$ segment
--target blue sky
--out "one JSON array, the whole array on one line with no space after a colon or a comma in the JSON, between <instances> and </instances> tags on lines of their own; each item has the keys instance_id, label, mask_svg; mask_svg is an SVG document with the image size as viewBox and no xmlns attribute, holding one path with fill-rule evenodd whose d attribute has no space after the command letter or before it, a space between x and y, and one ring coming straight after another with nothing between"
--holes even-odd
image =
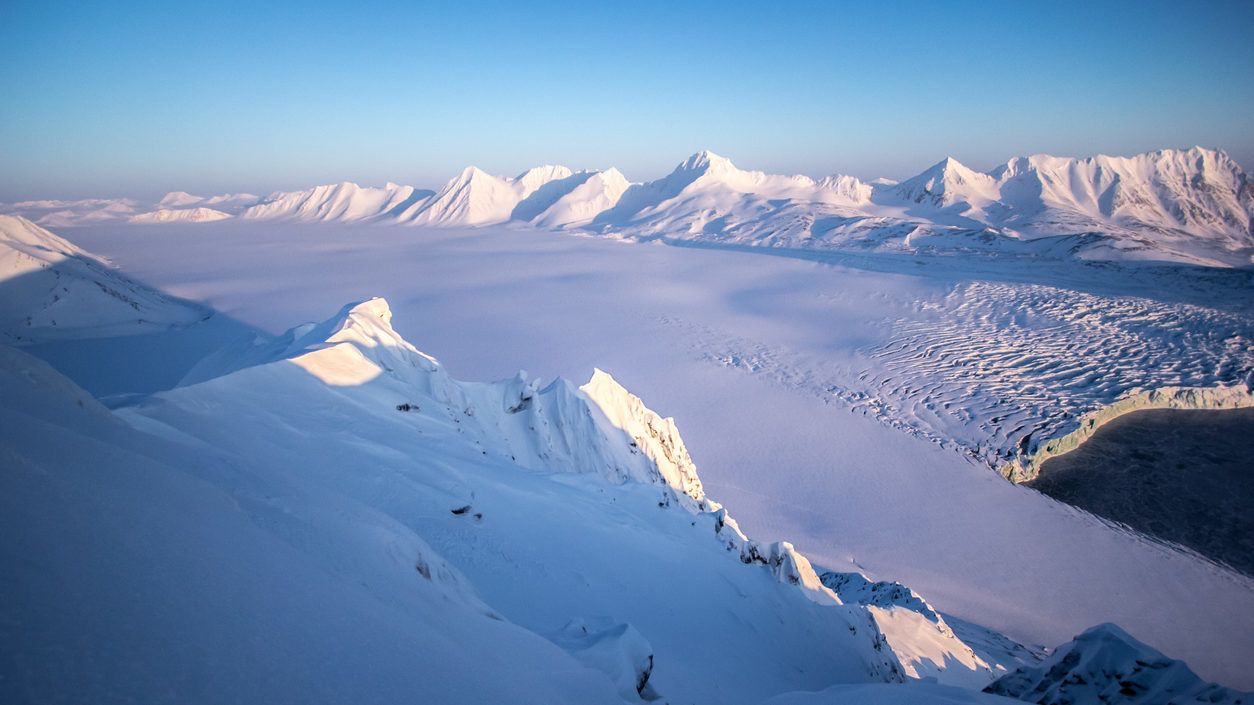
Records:
<instances>
[{"instance_id":1,"label":"blue sky","mask_svg":"<svg viewBox=\"0 0 1254 705\"><path fill-rule=\"evenodd\" d=\"M705 148L730 156L742 167L812 175L907 176L949 155L982 170L1015 155L1040 152L1080 156L1198 145L1224 148L1249 169L1254 162L1254 2L895 2L746 3L742 2L518 3L275 2L263 3L91 2L0 1L0 198L155 195L168 190L266 192L340 180L437 186L467 164L509 175L543 162L590 168L617 166L633 180L659 177L690 153Z\"/></svg>"}]
</instances>

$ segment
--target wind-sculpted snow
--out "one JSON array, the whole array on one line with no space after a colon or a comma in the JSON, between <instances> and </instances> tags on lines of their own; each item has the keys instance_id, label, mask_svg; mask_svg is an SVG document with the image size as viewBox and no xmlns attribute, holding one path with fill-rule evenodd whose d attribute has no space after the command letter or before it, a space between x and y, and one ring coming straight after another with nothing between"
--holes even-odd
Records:
<instances>
[{"instance_id":1,"label":"wind-sculpted snow","mask_svg":"<svg viewBox=\"0 0 1254 705\"><path fill-rule=\"evenodd\" d=\"M1203 681L1182 662L1169 658L1137 640L1113 624L1102 624L1085 631L1069 643L1059 647L1040 664L1028 665L1002 677L986 688L986 692L1042 705L1061 705L1085 703L1106 703L1112 705L1193 705L1210 704L1237 705L1254 701L1254 694L1236 691Z\"/></svg>"},{"instance_id":2,"label":"wind-sculpted snow","mask_svg":"<svg viewBox=\"0 0 1254 705\"><path fill-rule=\"evenodd\" d=\"M619 623L604 617L573 620L548 638L583 664L605 673L625 699L632 700L639 697L649 700L658 698L648 686L654 663L653 647L631 624Z\"/></svg>"}]
</instances>

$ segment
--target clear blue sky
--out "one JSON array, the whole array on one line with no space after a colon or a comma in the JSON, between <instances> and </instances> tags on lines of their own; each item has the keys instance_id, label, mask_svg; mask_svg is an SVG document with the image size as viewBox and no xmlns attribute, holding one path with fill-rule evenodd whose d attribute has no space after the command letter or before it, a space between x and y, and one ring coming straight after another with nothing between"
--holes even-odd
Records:
<instances>
[{"instance_id":1,"label":"clear blue sky","mask_svg":"<svg viewBox=\"0 0 1254 705\"><path fill-rule=\"evenodd\" d=\"M904 177L948 155L982 169L1021 153L1120 154L1196 144L1224 148L1248 168L1254 163L1254 2L688 2L485 3L317 2L199 3L0 1L0 199L161 194L165 190L266 192L340 180L437 186L468 163L505 175L545 162L588 168L617 166L634 180L654 178L702 147L725 154L744 167L794 173Z\"/></svg>"}]
</instances>

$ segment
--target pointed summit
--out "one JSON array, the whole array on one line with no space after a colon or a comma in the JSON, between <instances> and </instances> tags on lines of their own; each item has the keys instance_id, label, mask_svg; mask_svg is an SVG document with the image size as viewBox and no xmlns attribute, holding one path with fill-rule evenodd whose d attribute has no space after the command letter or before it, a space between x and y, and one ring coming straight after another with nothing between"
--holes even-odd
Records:
<instances>
[{"instance_id":1,"label":"pointed summit","mask_svg":"<svg viewBox=\"0 0 1254 705\"><path fill-rule=\"evenodd\" d=\"M707 150L703 150L694 154L677 166L674 172L704 172L733 170L736 168L729 159Z\"/></svg>"},{"instance_id":2,"label":"pointed summit","mask_svg":"<svg viewBox=\"0 0 1254 705\"><path fill-rule=\"evenodd\" d=\"M978 206L998 199L998 188L996 179L986 174L972 170L954 158L947 156L920 174L898 184L894 190L903 200L939 207L946 207L961 203Z\"/></svg>"}]
</instances>

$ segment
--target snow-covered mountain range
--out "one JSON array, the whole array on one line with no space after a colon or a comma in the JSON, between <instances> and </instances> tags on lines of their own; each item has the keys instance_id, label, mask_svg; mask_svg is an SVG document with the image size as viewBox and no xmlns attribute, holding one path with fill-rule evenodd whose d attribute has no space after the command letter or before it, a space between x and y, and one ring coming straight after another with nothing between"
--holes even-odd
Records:
<instances>
[{"instance_id":1,"label":"snow-covered mountain range","mask_svg":"<svg viewBox=\"0 0 1254 705\"><path fill-rule=\"evenodd\" d=\"M576 229L633 240L664 239L742 246L900 252L959 252L1098 260L1170 262L1225 267L1249 267L1254 260L1254 186L1240 166L1221 151L1196 147L1184 150L1168 149L1127 157L1068 158L1039 155L1015 158L985 174L948 157L904 182L881 180L869 183L839 175L816 179L741 170L727 158L705 151L691 156L660 180L632 184L616 169L576 172L561 166L539 166L515 177L500 177L470 166L435 192L394 184L372 189L345 182L259 198L243 194L203 198L180 192L170 193L149 212L130 200L43 201L6 204L4 210L26 215L42 225L67 226L128 218L136 222L182 221L178 209L198 209L185 220L199 222L231 215L242 219L392 223L429 227L467 227L513 223L548 229Z\"/></svg>"}]
</instances>

